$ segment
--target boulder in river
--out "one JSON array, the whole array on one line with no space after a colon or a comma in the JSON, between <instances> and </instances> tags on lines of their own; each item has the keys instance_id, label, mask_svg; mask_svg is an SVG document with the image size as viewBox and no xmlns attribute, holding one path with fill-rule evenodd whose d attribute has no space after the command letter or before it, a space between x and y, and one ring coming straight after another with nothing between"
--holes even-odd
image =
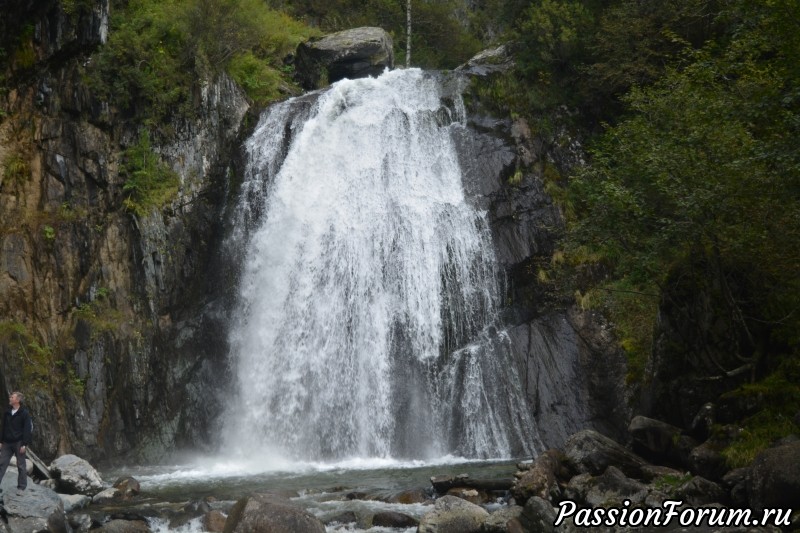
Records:
<instances>
[{"instance_id":1,"label":"boulder in river","mask_svg":"<svg viewBox=\"0 0 800 533\"><path fill-rule=\"evenodd\" d=\"M103 490L105 486L98 472L85 460L75 455L67 454L59 457L52 462L50 466L51 473L56 477L58 490L61 492L73 494L78 493L92 496Z\"/></svg>"},{"instance_id":2,"label":"boulder in river","mask_svg":"<svg viewBox=\"0 0 800 533\"><path fill-rule=\"evenodd\" d=\"M444 496L436 500L433 510L425 514L421 520L417 532L422 533L476 533L480 532L484 521L488 518L489 514L484 508L454 496Z\"/></svg>"},{"instance_id":3,"label":"boulder in river","mask_svg":"<svg viewBox=\"0 0 800 533\"><path fill-rule=\"evenodd\" d=\"M240 499L232 509L226 521L224 533L233 533L257 532L264 533L325 533L325 528L321 521L306 511L294 505L289 501L273 495L255 494Z\"/></svg>"},{"instance_id":4,"label":"boulder in river","mask_svg":"<svg viewBox=\"0 0 800 533\"><path fill-rule=\"evenodd\" d=\"M226 516L219 510L211 510L203 516L203 529L211 533L222 533L224 530L226 520Z\"/></svg>"},{"instance_id":5,"label":"boulder in river","mask_svg":"<svg viewBox=\"0 0 800 533\"><path fill-rule=\"evenodd\" d=\"M100 492L96 494L92 497L92 503L97 504L106 503L112 501L121 497L121 493L117 488L111 487Z\"/></svg>"},{"instance_id":6,"label":"boulder in river","mask_svg":"<svg viewBox=\"0 0 800 533\"><path fill-rule=\"evenodd\" d=\"M123 499L128 499L139 494L140 492L140 483L135 478L128 476L117 479L112 487L118 489Z\"/></svg>"},{"instance_id":7,"label":"boulder in river","mask_svg":"<svg viewBox=\"0 0 800 533\"><path fill-rule=\"evenodd\" d=\"M384 511L374 514L371 524L375 527L400 528L406 528L415 527L419 524L418 520L408 515L394 511Z\"/></svg>"},{"instance_id":8,"label":"boulder in river","mask_svg":"<svg viewBox=\"0 0 800 533\"><path fill-rule=\"evenodd\" d=\"M102 525L100 528L90 530L94 533L150 533L151 529L146 522L139 520L130 520L114 519Z\"/></svg>"}]
</instances>

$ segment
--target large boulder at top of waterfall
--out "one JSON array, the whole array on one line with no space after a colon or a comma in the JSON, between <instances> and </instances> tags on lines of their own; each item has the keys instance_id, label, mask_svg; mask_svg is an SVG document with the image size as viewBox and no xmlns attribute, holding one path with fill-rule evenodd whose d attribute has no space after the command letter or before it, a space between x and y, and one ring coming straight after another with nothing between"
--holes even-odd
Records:
<instances>
[{"instance_id":1,"label":"large boulder at top of waterfall","mask_svg":"<svg viewBox=\"0 0 800 533\"><path fill-rule=\"evenodd\" d=\"M68 454L59 457L51 463L50 468L51 472L57 480L57 486L59 491L64 493L93 495L103 490L105 486L98 472L85 460L74 455Z\"/></svg>"},{"instance_id":2,"label":"large boulder at top of waterfall","mask_svg":"<svg viewBox=\"0 0 800 533\"><path fill-rule=\"evenodd\" d=\"M445 496L436 500L434 509L423 516L418 527L418 533L476 533L480 531L484 522L489 517L489 513L481 507L454 496Z\"/></svg>"},{"instance_id":3,"label":"large boulder at top of waterfall","mask_svg":"<svg viewBox=\"0 0 800 533\"><path fill-rule=\"evenodd\" d=\"M393 68L394 62L392 39L385 30L375 27L361 27L330 34L322 38L302 43L298 46L295 62L295 78L304 89L312 90L345 78L352 79L379 75L387 68Z\"/></svg>"},{"instance_id":4,"label":"large boulder at top of waterfall","mask_svg":"<svg viewBox=\"0 0 800 533\"><path fill-rule=\"evenodd\" d=\"M2 506L5 511L9 531L13 533L30 533L44 531L57 533L64 532L69 530L62 500L53 490L38 485L29 480L26 490L21 491L17 489L17 471L8 470L0 485L2 489Z\"/></svg>"},{"instance_id":5,"label":"large boulder at top of waterfall","mask_svg":"<svg viewBox=\"0 0 800 533\"><path fill-rule=\"evenodd\" d=\"M255 494L240 499L232 509L225 523L224 533L243 533L247 532L274 533L325 533L325 528L321 521L306 511L277 496L265 494Z\"/></svg>"}]
</instances>

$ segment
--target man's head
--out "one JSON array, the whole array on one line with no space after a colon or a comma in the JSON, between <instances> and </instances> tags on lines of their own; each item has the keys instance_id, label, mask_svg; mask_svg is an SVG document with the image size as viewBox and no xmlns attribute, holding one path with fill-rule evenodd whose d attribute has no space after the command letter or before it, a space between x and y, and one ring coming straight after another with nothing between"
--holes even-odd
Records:
<instances>
[{"instance_id":1,"label":"man's head","mask_svg":"<svg viewBox=\"0 0 800 533\"><path fill-rule=\"evenodd\" d=\"M23 393L15 391L10 394L9 399L9 403L14 409L19 408L20 404L23 400Z\"/></svg>"}]
</instances>

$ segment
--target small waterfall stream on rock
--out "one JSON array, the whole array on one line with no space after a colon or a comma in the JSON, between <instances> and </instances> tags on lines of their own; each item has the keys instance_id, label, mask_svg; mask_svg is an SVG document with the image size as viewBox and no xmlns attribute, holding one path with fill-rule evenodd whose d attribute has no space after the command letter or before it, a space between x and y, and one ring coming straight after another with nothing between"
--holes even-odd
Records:
<instances>
[{"instance_id":1,"label":"small waterfall stream on rock","mask_svg":"<svg viewBox=\"0 0 800 533\"><path fill-rule=\"evenodd\" d=\"M496 324L501 297L501 275L494 255L486 216L466 200L451 130L465 126L461 96L446 93L437 75L413 69L388 72L376 79L342 80L326 91L277 104L265 112L247 145L248 164L237 211L233 244L243 255L238 309L231 318L230 344L238 397L231 398L224 429L229 447L249 456L276 455L292 460L332 462L359 458L395 458L430 460L450 455L476 459L530 455L534 450L537 429L528 413L505 333Z\"/></svg>"}]
</instances>

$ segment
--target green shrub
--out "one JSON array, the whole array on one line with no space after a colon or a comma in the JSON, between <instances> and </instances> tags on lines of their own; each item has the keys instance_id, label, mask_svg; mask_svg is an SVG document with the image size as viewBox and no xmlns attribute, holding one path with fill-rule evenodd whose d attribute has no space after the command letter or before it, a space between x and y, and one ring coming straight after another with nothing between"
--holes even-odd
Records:
<instances>
[{"instance_id":1,"label":"green shrub","mask_svg":"<svg viewBox=\"0 0 800 533\"><path fill-rule=\"evenodd\" d=\"M137 143L127 148L123 154L122 172L126 178L123 189L127 194L124 204L129 211L139 216L145 215L154 209L162 208L177 195L180 183L179 176L162 162L152 150L149 133L146 129L142 129Z\"/></svg>"},{"instance_id":2,"label":"green shrub","mask_svg":"<svg viewBox=\"0 0 800 533\"><path fill-rule=\"evenodd\" d=\"M44 225L42 229L42 234L46 241L52 242L55 238L56 234L55 230L52 226L48 225Z\"/></svg>"},{"instance_id":3,"label":"green shrub","mask_svg":"<svg viewBox=\"0 0 800 533\"><path fill-rule=\"evenodd\" d=\"M255 103L263 105L280 97L279 87L281 80L281 74L250 52L233 57L228 69L232 78L241 86Z\"/></svg>"},{"instance_id":4,"label":"green shrub","mask_svg":"<svg viewBox=\"0 0 800 533\"><path fill-rule=\"evenodd\" d=\"M743 432L721 453L732 468L744 466L752 462L757 454L771 445L777 440L786 436L800 433L800 428L794 418L800 410L800 358L787 356L778 366L777 370L762 380L751 384L747 384L727 394L727 397L740 400L757 405L758 411L742 422Z\"/></svg>"}]
</instances>

